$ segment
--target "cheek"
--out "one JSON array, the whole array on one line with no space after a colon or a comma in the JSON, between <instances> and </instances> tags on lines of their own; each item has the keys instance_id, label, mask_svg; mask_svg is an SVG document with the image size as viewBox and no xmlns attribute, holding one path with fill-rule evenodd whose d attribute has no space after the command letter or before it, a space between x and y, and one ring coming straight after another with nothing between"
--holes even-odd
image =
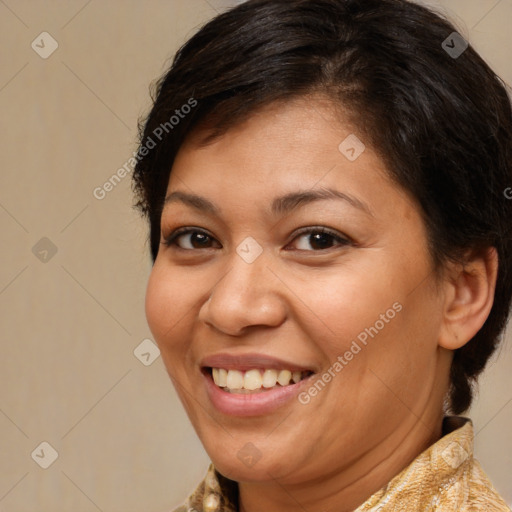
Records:
<instances>
[{"instance_id":1,"label":"cheek","mask_svg":"<svg viewBox=\"0 0 512 512\"><path fill-rule=\"evenodd\" d=\"M437 300L429 290L420 286L411 294L404 285L401 293L389 293L390 304L386 304L364 328L366 343L362 353L365 353L365 363L370 373L369 377L379 394L394 403L399 409L405 405L412 410L426 403L428 392L434 384L438 363L438 346L437 342L441 319ZM393 303L396 307L387 310Z\"/></svg>"},{"instance_id":2,"label":"cheek","mask_svg":"<svg viewBox=\"0 0 512 512\"><path fill-rule=\"evenodd\" d=\"M162 346L173 344L175 340L181 337L181 332L187 325L194 299L191 295L192 287L183 282L183 273L172 272L156 262L150 275L146 291L145 306L146 317L150 329L158 344Z\"/></svg>"},{"instance_id":3,"label":"cheek","mask_svg":"<svg viewBox=\"0 0 512 512\"><path fill-rule=\"evenodd\" d=\"M332 349L337 348L341 350L360 334L363 339L365 330L377 322L381 323L380 316L390 310L388 317L395 316L396 311L392 307L397 300L397 296L392 287L379 276L373 275L366 269L359 269L354 266L348 269L342 270L337 269L333 273L325 274L321 280L315 280L315 286L311 287L311 282L305 283L302 290L297 290L298 296L307 298L307 304L310 310L307 316L312 318L316 333L323 332L333 340Z\"/></svg>"},{"instance_id":4,"label":"cheek","mask_svg":"<svg viewBox=\"0 0 512 512\"><path fill-rule=\"evenodd\" d=\"M145 310L147 322L150 329L158 344L160 345L162 340L161 339L165 330L166 315L165 311L169 309L169 299L166 295L166 291L161 279L158 278L158 270L155 266L150 275L146 291L145 302Z\"/></svg>"},{"instance_id":5,"label":"cheek","mask_svg":"<svg viewBox=\"0 0 512 512\"><path fill-rule=\"evenodd\" d=\"M183 362L187 357L188 337L190 333L190 307L185 304L186 300L183 295L184 285L172 279L169 271L155 264L151 273L146 290L145 307L147 323L160 350L162 359L169 375L176 387L175 379L183 380ZM189 315L185 314L188 308Z\"/></svg>"},{"instance_id":6,"label":"cheek","mask_svg":"<svg viewBox=\"0 0 512 512\"><path fill-rule=\"evenodd\" d=\"M428 280L411 292L424 276L423 265L386 265L373 260L372 265L353 266L348 270L339 270L317 282L314 289L307 283L297 295L308 297L308 305L313 315L308 314L312 321L309 327L303 323L303 329L309 330L312 337L320 345L330 361L335 361L338 355L350 350L358 355L347 354L349 358L357 359L361 367L368 366L373 369L386 368L386 374L393 369L399 372L406 369L415 370L419 362L426 363L425 358L435 357L439 324L438 302L429 287Z\"/></svg>"}]
</instances>

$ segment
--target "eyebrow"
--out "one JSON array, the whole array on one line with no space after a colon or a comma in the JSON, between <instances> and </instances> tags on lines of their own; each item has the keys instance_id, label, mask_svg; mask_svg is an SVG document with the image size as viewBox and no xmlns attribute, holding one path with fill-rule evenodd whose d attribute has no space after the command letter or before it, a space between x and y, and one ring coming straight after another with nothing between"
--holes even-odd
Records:
<instances>
[{"instance_id":1,"label":"eyebrow","mask_svg":"<svg viewBox=\"0 0 512 512\"><path fill-rule=\"evenodd\" d=\"M271 208L271 213L275 216L285 215L298 208L317 201L324 200L334 200L343 201L373 217L373 214L368 206L363 202L357 198L349 194L330 188L318 188L320 189L292 192L274 199ZM164 201L164 205L176 202L181 202L199 211L216 215L220 215L220 209L209 200L201 196L195 194L179 191L175 191L166 196Z\"/></svg>"},{"instance_id":2,"label":"eyebrow","mask_svg":"<svg viewBox=\"0 0 512 512\"><path fill-rule=\"evenodd\" d=\"M179 191L175 191L166 196L164 202L164 206L171 203L177 202L181 202L200 211L217 215L220 214L220 210L211 202L205 198L195 194L192 194Z\"/></svg>"}]
</instances>

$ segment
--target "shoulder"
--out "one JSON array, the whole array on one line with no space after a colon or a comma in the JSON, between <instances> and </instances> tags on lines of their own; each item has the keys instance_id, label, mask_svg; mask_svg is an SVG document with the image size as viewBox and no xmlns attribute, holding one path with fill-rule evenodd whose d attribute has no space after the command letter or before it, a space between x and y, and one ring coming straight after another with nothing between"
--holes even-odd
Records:
<instances>
[{"instance_id":1,"label":"shoulder","mask_svg":"<svg viewBox=\"0 0 512 512\"><path fill-rule=\"evenodd\" d=\"M477 460L473 459L472 469L467 498L467 506L463 508L463 512L478 512L482 511L489 512L511 512L510 508L499 494Z\"/></svg>"}]
</instances>

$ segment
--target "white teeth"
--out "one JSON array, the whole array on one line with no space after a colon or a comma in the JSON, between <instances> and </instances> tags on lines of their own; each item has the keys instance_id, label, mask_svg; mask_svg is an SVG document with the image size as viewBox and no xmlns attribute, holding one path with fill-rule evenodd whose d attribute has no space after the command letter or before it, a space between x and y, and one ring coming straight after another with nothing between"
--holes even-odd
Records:
<instances>
[{"instance_id":1,"label":"white teeth","mask_svg":"<svg viewBox=\"0 0 512 512\"><path fill-rule=\"evenodd\" d=\"M245 372L244 379L244 383L243 387L248 390L253 390L261 388L262 384L262 377L260 371L255 369Z\"/></svg>"},{"instance_id":2,"label":"white teeth","mask_svg":"<svg viewBox=\"0 0 512 512\"><path fill-rule=\"evenodd\" d=\"M212 368L212 375L214 383L218 386L223 388L227 391L245 393L258 392L273 388L278 384L281 386L286 386L291 384L300 382L303 376L303 372L298 371L267 369L266 370L252 369L244 372L237 370L228 370L220 368Z\"/></svg>"},{"instance_id":3,"label":"white teeth","mask_svg":"<svg viewBox=\"0 0 512 512\"><path fill-rule=\"evenodd\" d=\"M223 369L218 369L219 373L219 380L218 385L222 387L226 387L227 385L227 370Z\"/></svg>"},{"instance_id":4,"label":"white teeth","mask_svg":"<svg viewBox=\"0 0 512 512\"><path fill-rule=\"evenodd\" d=\"M281 370L278 375L277 382L282 386L284 386L289 385L292 374L289 370Z\"/></svg>"},{"instance_id":5,"label":"white teeth","mask_svg":"<svg viewBox=\"0 0 512 512\"><path fill-rule=\"evenodd\" d=\"M227 371L224 369L212 368L212 373L213 379L216 385L220 387L226 387L227 383Z\"/></svg>"},{"instance_id":6,"label":"white teeth","mask_svg":"<svg viewBox=\"0 0 512 512\"><path fill-rule=\"evenodd\" d=\"M227 373L227 379L226 386L231 389L240 389L244 387L244 374L237 370L229 370Z\"/></svg>"},{"instance_id":7,"label":"white teeth","mask_svg":"<svg viewBox=\"0 0 512 512\"><path fill-rule=\"evenodd\" d=\"M262 380L262 384L264 388L271 388L275 386L277 381L277 377L278 373L277 370L269 369L268 369L264 371Z\"/></svg>"}]
</instances>

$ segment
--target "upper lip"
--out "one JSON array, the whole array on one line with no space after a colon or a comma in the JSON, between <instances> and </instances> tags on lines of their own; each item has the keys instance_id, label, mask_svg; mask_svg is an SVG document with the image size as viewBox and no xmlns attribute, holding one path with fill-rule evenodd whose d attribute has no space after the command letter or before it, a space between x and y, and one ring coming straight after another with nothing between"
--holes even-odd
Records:
<instances>
[{"instance_id":1,"label":"upper lip","mask_svg":"<svg viewBox=\"0 0 512 512\"><path fill-rule=\"evenodd\" d=\"M251 369L269 369L297 371L310 371L314 372L312 368L299 364L279 358L263 354L252 353L235 355L226 353L213 354L202 359L200 363L200 367L206 367L238 370L243 371L247 371Z\"/></svg>"}]
</instances>

